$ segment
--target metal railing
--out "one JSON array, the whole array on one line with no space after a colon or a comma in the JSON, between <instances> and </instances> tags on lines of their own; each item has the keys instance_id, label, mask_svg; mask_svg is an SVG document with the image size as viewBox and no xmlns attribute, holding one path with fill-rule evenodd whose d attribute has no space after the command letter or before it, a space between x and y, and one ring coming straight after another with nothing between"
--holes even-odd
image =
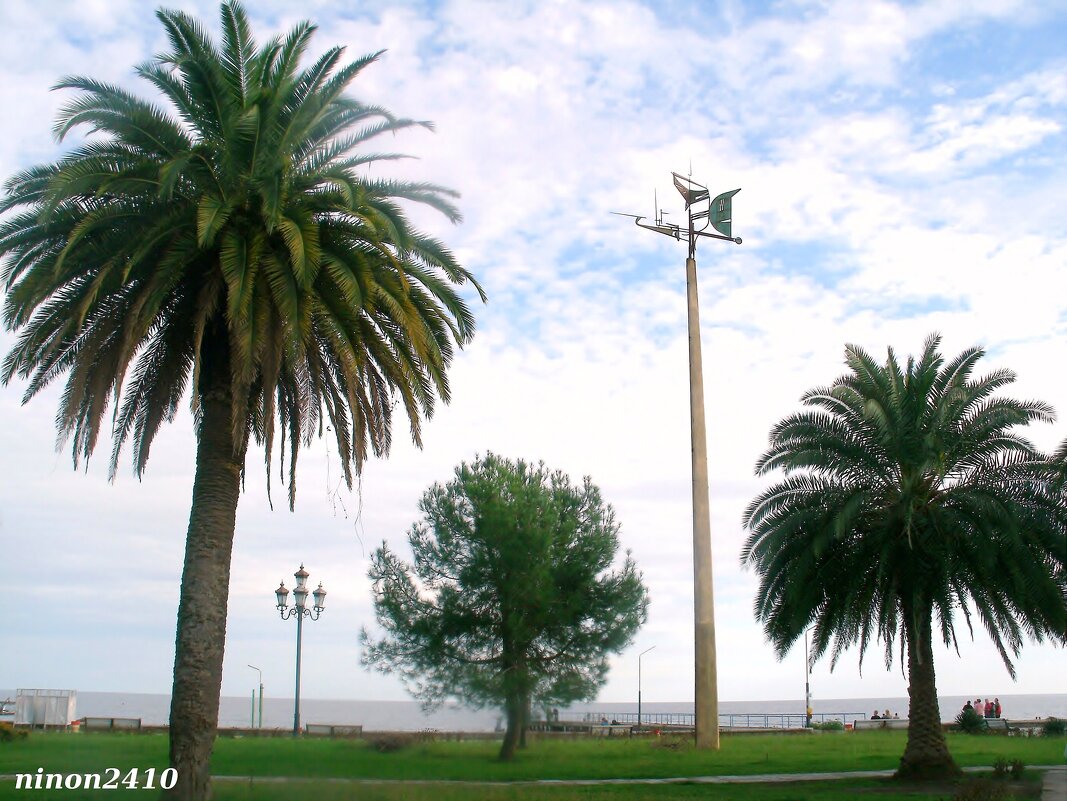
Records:
<instances>
[{"instance_id":1,"label":"metal railing","mask_svg":"<svg viewBox=\"0 0 1067 801\"><path fill-rule=\"evenodd\" d=\"M641 717L641 725L668 725L693 727L695 717L694 713L662 713L642 712ZM637 713L611 713L592 712L582 715L581 722L593 724L607 724L611 723L637 725Z\"/></svg>"},{"instance_id":2,"label":"metal railing","mask_svg":"<svg viewBox=\"0 0 1067 801\"><path fill-rule=\"evenodd\" d=\"M806 728L808 718L802 713L753 713L731 714L719 714L719 726L725 728L752 728L797 729ZM670 713L642 712L640 725L647 726L663 725L668 726L691 727L695 726L695 715L691 713ZM588 712L579 719L570 719L570 722L580 722L592 724L608 724L612 723L638 725L637 713L603 712ZM812 723L823 723L831 721L850 723L857 719L865 720L868 713L856 712L831 712L812 714Z\"/></svg>"}]
</instances>

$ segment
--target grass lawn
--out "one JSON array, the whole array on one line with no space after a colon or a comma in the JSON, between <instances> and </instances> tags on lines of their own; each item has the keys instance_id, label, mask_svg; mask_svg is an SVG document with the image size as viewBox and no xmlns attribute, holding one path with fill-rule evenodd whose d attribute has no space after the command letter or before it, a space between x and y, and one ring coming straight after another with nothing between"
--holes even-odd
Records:
<instances>
[{"instance_id":1,"label":"grass lawn","mask_svg":"<svg viewBox=\"0 0 1067 801\"><path fill-rule=\"evenodd\" d=\"M262 783L248 784L215 781L213 785L213 801L292 801L301 797L321 801L498 801L865 801L949 801L958 788L955 784L933 787L898 787L888 780L848 780L786 784L716 785L683 784L561 787L524 785L516 786L452 786L413 784L384 786L339 784L323 778L267 785ZM111 797L143 801L160 798L160 790L83 791L75 790L51 791L16 791L6 782L0 789L0 799L7 801L22 798L55 798L79 801ZM1036 779L1023 784L1011 786L1014 801L1040 801L1040 783Z\"/></svg>"},{"instance_id":2,"label":"grass lawn","mask_svg":"<svg viewBox=\"0 0 1067 801\"><path fill-rule=\"evenodd\" d=\"M315 801L451 801L858 801L949 801L956 790L956 786L944 785L936 787L900 787L888 780L849 780L784 784L712 785L695 784L583 786L495 786L489 787L422 785L341 787L319 780L307 785L252 786L215 784L215 798L219 801L293 801L294 794L308 791L314 794ZM1040 799L1040 783L1035 780L1017 788L1023 793L1015 801Z\"/></svg>"},{"instance_id":3,"label":"grass lawn","mask_svg":"<svg viewBox=\"0 0 1067 801\"><path fill-rule=\"evenodd\" d=\"M495 760L498 744L488 741L416 743L393 753L378 753L366 741L274 738L221 738L216 743L212 775L254 777L253 781L215 782L215 795L219 800L292 799L294 791L324 801L359 797L360 801L398 801L405 799L496 801L570 801L574 799L724 799L728 801L869 798L879 801L951 799L953 787L914 788L880 780L849 779L844 782L743 785L483 786L352 784L329 781L348 778L414 781L457 781L503 782L545 779L650 778L894 769L904 748L906 732L889 731L805 736L753 735L724 737L720 752L698 752L684 740L635 740L613 739L536 740L510 764ZM109 767L160 771L166 766L167 738L163 735L35 733L26 740L0 745L0 774L35 773L40 766L47 773L98 773ZM1062 763L1064 739L949 735L949 747L960 766L991 767L995 759L1020 760L1030 766ZM28 796L9 779L0 782L0 799ZM64 790L51 795L68 799L99 797L104 791L92 793ZM122 788L121 798L157 797L158 791L133 791ZM270 783L269 777L302 777L298 783Z\"/></svg>"}]
</instances>

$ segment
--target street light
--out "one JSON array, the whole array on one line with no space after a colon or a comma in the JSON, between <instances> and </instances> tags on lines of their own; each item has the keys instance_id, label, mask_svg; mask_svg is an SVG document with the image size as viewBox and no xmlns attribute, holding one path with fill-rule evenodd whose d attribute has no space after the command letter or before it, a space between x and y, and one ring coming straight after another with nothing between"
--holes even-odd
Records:
<instances>
[{"instance_id":1,"label":"street light","mask_svg":"<svg viewBox=\"0 0 1067 801\"><path fill-rule=\"evenodd\" d=\"M811 668L808 644L808 633L812 627L808 627L804 632L805 654L805 704L806 724L809 729L812 724L812 713L810 689L810 678Z\"/></svg>"},{"instance_id":2,"label":"street light","mask_svg":"<svg viewBox=\"0 0 1067 801\"><path fill-rule=\"evenodd\" d=\"M642 723L642 716L641 712L642 706L641 677L641 659L643 655L654 649L657 646L651 646L651 647L640 653L638 660L639 664L638 687L638 729L641 729Z\"/></svg>"},{"instance_id":3,"label":"street light","mask_svg":"<svg viewBox=\"0 0 1067 801\"><path fill-rule=\"evenodd\" d=\"M247 666L255 670L259 673L259 728L262 728L263 724L263 688L262 671L258 667L248 664ZM255 706L253 702L253 728L255 728Z\"/></svg>"},{"instance_id":4,"label":"street light","mask_svg":"<svg viewBox=\"0 0 1067 801\"><path fill-rule=\"evenodd\" d=\"M696 263L696 245L699 238L704 237L741 244L741 238L732 236L732 199L741 189L734 189L711 198L708 188L673 172L673 184L683 198L688 216L688 227L665 222L662 209L654 209L654 223L643 223L641 215L621 215L635 217L635 225L672 237L679 242L685 234L688 247L686 267L690 387L694 564L695 672L694 702L696 747L704 749L719 749L719 724L710 520L710 506ZM696 206L708 203L704 211L696 211ZM707 232L709 225L718 233Z\"/></svg>"},{"instance_id":5,"label":"street light","mask_svg":"<svg viewBox=\"0 0 1067 801\"><path fill-rule=\"evenodd\" d=\"M295 605L289 609L287 602L289 591L282 582L276 591L277 607L283 620L295 617L297 626L296 667L295 697L293 735L298 736L300 732L300 678L302 631L302 620L306 616L313 620L317 620L323 611L326 592L323 588L321 582L313 593L314 601L313 609L307 609L306 604L308 594L307 581L309 574L301 563L300 569L294 574L295 584L293 591Z\"/></svg>"}]
</instances>

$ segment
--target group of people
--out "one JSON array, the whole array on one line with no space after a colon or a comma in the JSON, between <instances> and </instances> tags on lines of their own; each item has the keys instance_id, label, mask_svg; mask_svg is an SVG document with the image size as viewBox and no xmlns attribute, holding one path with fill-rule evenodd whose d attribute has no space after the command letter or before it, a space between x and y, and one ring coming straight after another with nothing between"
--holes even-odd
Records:
<instances>
[{"instance_id":1,"label":"group of people","mask_svg":"<svg viewBox=\"0 0 1067 801\"><path fill-rule=\"evenodd\" d=\"M964 711L971 709L984 718L1000 718L1002 710L1001 705L998 698L994 698L991 702L987 697L984 701L979 697L973 704L968 700L964 706Z\"/></svg>"},{"instance_id":2,"label":"group of people","mask_svg":"<svg viewBox=\"0 0 1067 801\"><path fill-rule=\"evenodd\" d=\"M881 716L876 708L872 713L871 720L880 720L899 719L899 715L896 713L892 713L887 708Z\"/></svg>"}]
</instances>

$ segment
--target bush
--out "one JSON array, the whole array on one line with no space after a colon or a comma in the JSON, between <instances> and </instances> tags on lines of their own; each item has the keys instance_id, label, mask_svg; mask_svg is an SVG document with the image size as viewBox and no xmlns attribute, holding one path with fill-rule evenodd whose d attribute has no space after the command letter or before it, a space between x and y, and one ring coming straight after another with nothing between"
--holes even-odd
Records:
<instances>
[{"instance_id":1,"label":"bush","mask_svg":"<svg viewBox=\"0 0 1067 801\"><path fill-rule=\"evenodd\" d=\"M988 726L983 716L978 714L973 708L964 708L955 719L955 723L959 731L969 734L981 734L988 732Z\"/></svg>"},{"instance_id":2,"label":"bush","mask_svg":"<svg viewBox=\"0 0 1067 801\"><path fill-rule=\"evenodd\" d=\"M981 779L963 784L953 797L953 801L1007 801L1010 796L1008 790L1004 784L987 779Z\"/></svg>"},{"instance_id":3,"label":"bush","mask_svg":"<svg viewBox=\"0 0 1067 801\"><path fill-rule=\"evenodd\" d=\"M813 722L811 728L815 730L830 731L844 731L845 727L843 721L833 720L822 722Z\"/></svg>"},{"instance_id":4,"label":"bush","mask_svg":"<svg viewBox=\"0 0 1067 801\"><path fill-rule=\"evenodd\" d=\"M1042 735L1048 737L1058 737L1067 734L1067 722L1057 718L1051 718L1042 725Z\"/></svg>"},{"instance_id":5,"label":"bush","mask_svg":"<svg viewBox=\"0 0 1067 801\"><path fill-rule=\"evenodd\" d=\"M1024 764L1020 759L1016 759L1011 762L1010 770L1012 779L1015 780L1019 780L1022 778L1024 770Z\"/></svg>"},{"instance_id":6,"label":"bush","mask_svg":"<svg viewBox=\"0 0 1067 801\"><path fill-rule=\"evenodd\" d=\"M673 751L685 751L693 749L693 738L691 735L669 734L657 738L652 743L652 747L655 748Z\"/></svg>"},{"instance_id":7,"label":"bush","mask_svg":"<svg viewBox=\"0 0 1067 801\"><path fill-rule=\"evenodd\" d=\"M394 753L409 747L432 739L432 734L425 732L382 732L366 738L365 739L370 748L380 753Z\"/></svg>"},{"instance_id":8,"label":"bush","mask_svg":"<svg viewBox=\"0 0 1067 801\"><path fill-rule=\"evenodd\" d=\"M7 743L22 740L28 737L28 731L24 729L15 729L12 723L2 722L0 725L0 743Z\"/></svg>"},{"instance_id":9,"label":"bush","mask_svg":"<svg viewBox=\"0 0 1067 801\"><path fill-rule=\"evenodd\" d=\"M993 777L996 779L1006 779L1009 771L1009 763L1003 758L998 758L993 764Z\"/></svg>"}]
</instances>

